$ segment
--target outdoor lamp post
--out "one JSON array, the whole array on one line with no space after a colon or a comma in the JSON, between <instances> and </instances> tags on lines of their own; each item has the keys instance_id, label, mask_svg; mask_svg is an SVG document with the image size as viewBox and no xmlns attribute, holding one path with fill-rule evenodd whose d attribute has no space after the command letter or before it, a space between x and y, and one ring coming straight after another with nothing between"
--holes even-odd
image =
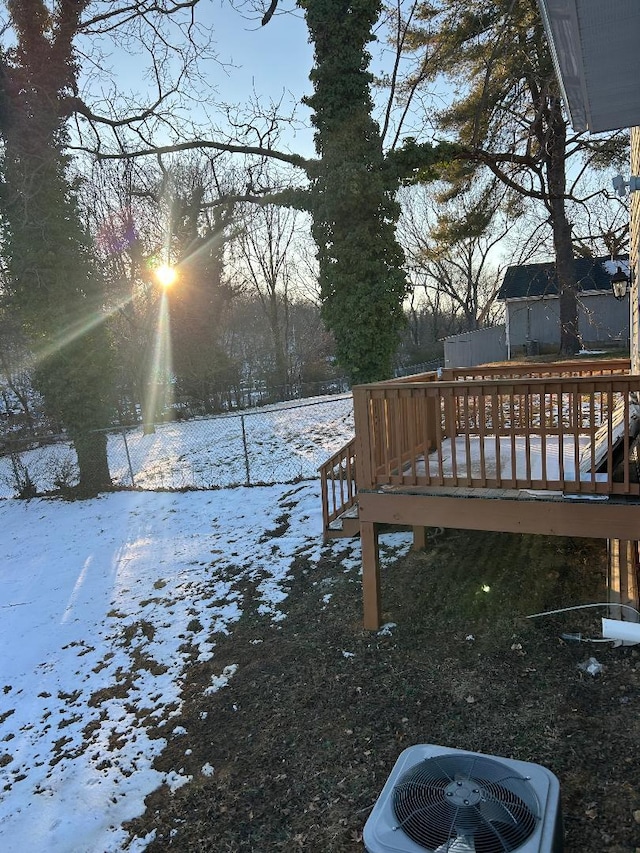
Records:
<instances>
[{"instance_id":1,"label":"outdoor lamp post","mask_svg":"<svg viewBox=\"0 0 640 853\"><path fill-rule=\"evenodd\" d=\"M617 271L611 277L612 288L614 297L618 300L622 300L626 295L629 282L629 276L624 272L620 266L618 266Z\"/></svg>"}]
</instances>

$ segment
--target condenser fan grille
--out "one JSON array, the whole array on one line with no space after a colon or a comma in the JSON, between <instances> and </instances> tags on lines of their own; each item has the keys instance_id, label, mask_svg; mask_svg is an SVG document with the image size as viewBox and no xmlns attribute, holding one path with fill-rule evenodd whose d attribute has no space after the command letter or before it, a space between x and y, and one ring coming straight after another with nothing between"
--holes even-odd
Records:
<instances>
[{"instance_id":1,"label":"condenser fan grille","mask_svg":"<svg viewBox=\"0 0 640 853\"><path fill-rule=\"evenodd\" d=\"M503 853L517 850L535 830L540 818L538 801L530 782L507 765L479 755L450 754L427 758L406 771L398 780L392 792L393 809L400 828L417 844L430 851L468 850L474 853Z\"/></svg>"}]
</instances>

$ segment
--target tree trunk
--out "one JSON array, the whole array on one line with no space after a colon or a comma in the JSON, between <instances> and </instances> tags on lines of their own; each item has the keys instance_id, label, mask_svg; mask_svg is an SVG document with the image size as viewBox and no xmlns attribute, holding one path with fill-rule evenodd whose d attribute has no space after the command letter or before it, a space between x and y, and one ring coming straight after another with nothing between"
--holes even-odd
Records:
<instances>
[{"instance_id":1,"label":"tree trunk","mask_svg":"<svg viewBox=\"0 0 640 853\"><path fill-rule=\"evenodd\" d=\"M565 160L566 156L566 126L559 98L554 98L551 103L549 123L552 130L547 140L547 155L546 164L549 199L560 304L560 355L575 355L581 348L578 329L577 285L571 235L571 225L567 217L565 200L566 186Z\"/></svg>"},{"instance_id":2,"label":"tree trunk","mask_svg":"<svg viewBox=\"0 0 640 853\"><path fill-rule=\"evenodd\" d=\"M274 351L275 375L274 374L276 397L279 400L286 398L286 390L288 383L288 371L286 351L286 330L284 336L281 329L279 312L277 302L278 296L274 289L270 295L270 302L269 319L271 328Z\"/></svg>"},{"instance_id":3,"label":"tree trunk","mask_svg":"<svg viewBox=\"0 0 640 853\"><path fill-rule=\"evenodd\" d=\"M578 330L577 286L571 236L571 226L567 219L563 202L552 198L551 204L554 209L553 215L553 237L556 260L556 266L560 303L560 354L565 355L575 355L581 348Z\"/></svg>"},{"instance_id":4,"label":"tree trunk","mask_svg":"<svg viewBox=\"0 0 640 853\"><path fill-rule=\"evenodd\" d=\"M73 443L76 451L80 473L80 479L78 489L79 497L92 497L103 491L113 488L107 458L107 438L105 433L92 431L73 436Z\"/></svg>"},{"instance_id":5,"label":"tree trunk","mask_svg":"<svg viewBox=\"0 0 640 853\"><path fill-rule=\"evenodd\" d=\"M302 5L314 50L314 67L310 76L314 92L303 100L311 108L316 148L319 158L311 189L312 234L318 248L319 278L323 316L336 341L336 357L354 382L373 382L392 375L392 363L406 319L402 307L409 288L403 268L404 256L394 234L401 209L395 197L399 179L385 167L379 126L372 117L371 76L368 70L370 57L366 49L381 9L380 2L360 3L355 0L330 0L320 3L303 0Z\"/></svg>"},{"instance_id":6,"label":"tree trunk","mask_svg":"<svg viewBox=\"0 0 640 853\"><path fill-rule=\"evenodd\" d=\"M10 63L0 56L0 134L3 146L1 207L6 284L12 305L30 336L34 350L48 351L47 358L40 357L33 375L34 386L42 393L48 411L65 424L77 451L81 492L88 495L110 487L105 436L91 431L110 422L111 354L106 329L95 318L101 316L103 303L102 280L79 212L64 146L65 120L60 101L61 94L76 88L73 40L84 3L60 3L55 16L46 11L46 4L35 1L8 4L12 31L18 42Z\"/></svg>"}]
</instances>

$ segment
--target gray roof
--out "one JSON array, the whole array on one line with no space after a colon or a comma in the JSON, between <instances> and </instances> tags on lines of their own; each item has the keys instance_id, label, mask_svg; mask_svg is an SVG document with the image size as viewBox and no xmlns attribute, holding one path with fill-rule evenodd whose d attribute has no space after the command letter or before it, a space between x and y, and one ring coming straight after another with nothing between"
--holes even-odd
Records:
<instances>
[{"instance_id":1,"label":"gray roof","mask_svg":"<svg viewBox=\"0 0 640 853\"><path fill-rule=\"evenodd\" d=\"M558 285L555 262L508 266L498 296L499 300L522 298L539 298L543 296L554 296L558 294ZM611 291L611 277L619 264L628 275L628 256L613 259L607 257L597 258L576 258L575 263L579 291Z\"/></svg>"}]
</instances>

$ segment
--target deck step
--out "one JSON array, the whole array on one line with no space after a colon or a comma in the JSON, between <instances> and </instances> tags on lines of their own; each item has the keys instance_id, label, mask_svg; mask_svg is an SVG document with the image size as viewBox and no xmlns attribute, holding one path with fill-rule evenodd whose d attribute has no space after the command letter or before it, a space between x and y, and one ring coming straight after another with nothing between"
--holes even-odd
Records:
<instances>
[{"instance_id":1,"label":"deck step","mask_svg":"<svg viewBox=\"0 0 640 853\"><path fill-rule=\"evenodd\" d=\"M348 509L341 515L330 523L328 527L325 531L325 539L346 538L353 538L359 536L360 532L358 508L357 504Z\"/></svg>"}]
</instances>

